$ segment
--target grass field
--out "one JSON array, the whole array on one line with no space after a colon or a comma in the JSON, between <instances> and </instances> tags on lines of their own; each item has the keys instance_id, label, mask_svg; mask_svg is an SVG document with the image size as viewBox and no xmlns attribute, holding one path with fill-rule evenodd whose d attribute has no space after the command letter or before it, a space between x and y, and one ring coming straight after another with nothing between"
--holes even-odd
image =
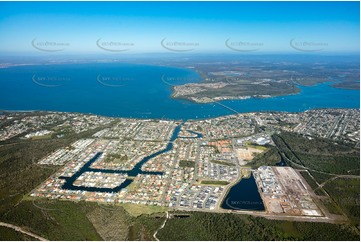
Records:
<instances>
[{"instance_id":1,"label":"grass field","mask_svg":"<svg viewBox=\"0 0 361 242\"><path fill-rule=\"evenodd\" d=\"M151 206L136 204L126 203L119 206L122 206L131 216L136 217L137 217L141 215L147 215L155 213L165 212L169 210L169 208L167 207L155 206Z\"/></svg>"},{"instance_id":2,"label":"grass field","mask_svg":"<svg viewBox=\"0 0 361 242\"><path fill-rule=\"evenodd\" d=\"M46 134L48 135L36 136L30 138L33 140L49 139L52 138L52 134Z\"/></svg>"},{"instance_id":3,"label":"grass field","mask_svg":"<svg viewBox=\"0 0 361 242\"><path fill-rule=\"evenodd\" d=\"M188 167L193 168L195 167L195 163L194 161L184 160L180 160L179 162L179 166L182 167Z\"/></svg>"},{"instance_id":4,"label":"grass field","mask_svg":"<svg viewBox=\"0 0 361 242\"><path fill-rule=\"evenodd\" d=\"M230 183L226 181L222 181L208 180L203 180L202 179L201 184L208 185L227 185Z\"/></svg>"},{"instance_id":5,"label":"grass field","mask_svg":"<svg viewBox=\"0 0 361 242\"><path fill-rule=\"evenodd\" d=\"M217 160L211 160L212 163L223 165L230 166L235 166L235 164L230 162Z\"/></svg>"},{"instance_id":6,"label":"grass field","mask_svg":"<svg viewBox=\"0 0 361 242\"><path fill-rule=\"evenodd\" d=\"M268 148L264 146L253 144L252 142L248 141L245 143L247 148L251 148L256 149L263 151L269 150L268 149Z\"/></svg>"}]
</instances>

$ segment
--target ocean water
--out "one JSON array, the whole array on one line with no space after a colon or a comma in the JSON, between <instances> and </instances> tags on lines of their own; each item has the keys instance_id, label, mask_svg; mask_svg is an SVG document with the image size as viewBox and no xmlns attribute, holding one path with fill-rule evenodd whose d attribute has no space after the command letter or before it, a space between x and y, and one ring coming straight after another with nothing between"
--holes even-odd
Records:
<instances>
[{"instance_id":1,"label":"ocean water","mask_svg":"<svg viewBox=\"0 0 361 242\"><path fill-rule=\"evenodd\" d=\"M0 69L0 109L7 110L37 110L60 111L90 113L109 116L120 117L147 118L188 119L199 119L234 114L234 112L217 103L199 104L184 100L171 99L172 86L192 82L200 82L200 77L196 72L190 69L130 64L108 63L93 63L91 64L60 64L54 65L20 66ZM220 102L238 112L271 111L283 111L296 112L316 108L360 108L360 91L334 88L327 83L309 87L301 87L301 93L294 95L260 99L254 98L243 100L229 100Z\"/></svg>"}]
</instances>

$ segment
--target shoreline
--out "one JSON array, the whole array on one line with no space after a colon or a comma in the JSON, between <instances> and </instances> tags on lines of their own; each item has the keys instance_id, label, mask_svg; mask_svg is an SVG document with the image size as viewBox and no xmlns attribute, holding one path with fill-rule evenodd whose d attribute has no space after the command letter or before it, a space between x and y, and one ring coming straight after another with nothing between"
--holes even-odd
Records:
<instances>
[{"instance_id":1,"label":"shoreline","mask_svg":"<svg viewBox=\"0 0 361 242\"><path fill-rule=\"evenodd\" d=\"M199 121L219 118L220 117L225 117L238 115L242 114L265 113L294 113L294 114L312 111L313 110L334 110L332 109L339 110L360 110L361 108L360 107L356 108L351 108L329 107L327 108L315 108L307 109L303 111L281 111L267 110L259 111L241 112L237 113L239 114L234 114L220 115L215 117L201 118L180 119L164 118L143 118L129 117L125 117L111 116L91 113L87 113L70 111L65 111L43 110L12 110L0 109L0 115L2 115L8 113L39 113L43 112L48 113L75 114L86 115L92 116L91 115L110 118L117 119L143 120L167 121L179 122L194 121L198 120Z\"/></svg>"},{"instance_id":2,"label":"shoreline","mask_svg":"<svg viewBox=\"0 0 361 242\"><path fill-rule=\"evenodd\" d=\"M205 102L200 102L193 99L191 98L193 97L187 97L183 96L175 97L172 95L171 98L175 100L185 100L195 104L210 104L222 101L238 101L252 99L267 99L279 97L285 97L293 95L297 95L301 93L302 90L298 91L300 92L286 94L282 95L254 95L248 96L232 97L226 98L228 97L216 97L220 99L210 98L206 97L211 101ZM353 89L349 89L347 90L351 90Z\"/></svg>"},{"instance_id":3,"label":"shoreline","mask_svg":"<svg viewBox=\"0 0 361 242\"><path fill-rule=\"evenodd\" d=\"M350 91L361 90L358 88L338 87L333 85L339 83L335 81L326 81L324 82L317 83L310 85L306 85L296 84L295 86L297 87L298 91L289 93L272 95L267 94L261 95L253 95L235 96L231 96L209 97L205 97L199 98L190 96L174 96L174 85L172 88L172 93L170 97L171 99L178 100L185 100L195 104L209 104L218 102L223 101L238 101L252 99L270 99L280 97L286 97L296 95L298 95L302 93L304 88L309 88L321 85L326 85L336 89L341 89ZM194 100L196 99L208 99L208 101L203 101L205 102ZM207 84L207 82L206 82L202 82L200 83ZM195 83L193 84L197 84L199 83ZM188 83L191 84L193 83Z\"/></svg>"}]
</instances>

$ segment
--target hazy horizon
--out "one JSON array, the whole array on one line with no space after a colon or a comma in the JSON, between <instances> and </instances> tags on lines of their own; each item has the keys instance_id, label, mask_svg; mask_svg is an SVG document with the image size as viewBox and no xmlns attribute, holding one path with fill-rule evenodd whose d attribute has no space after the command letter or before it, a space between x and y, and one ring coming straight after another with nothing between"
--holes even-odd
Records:
<instances>
[{"instance_id":1,"label":"hazy horizon","mask_svg":"<svg viewBox=\"0 0 361 242\"><path fill-rule=\"evenodd\" d=\"M146 54L163 53L186 54L195 53L230 54L234 53L245 54L295 54L299 53L316 54L359 54L359 2L353 2L164 2L4 2L0 2L0 39L1 43L0 52L11 55L23 54L27 55L47 53L52 55L81 54Z\"/></svg>"}]
</instances>

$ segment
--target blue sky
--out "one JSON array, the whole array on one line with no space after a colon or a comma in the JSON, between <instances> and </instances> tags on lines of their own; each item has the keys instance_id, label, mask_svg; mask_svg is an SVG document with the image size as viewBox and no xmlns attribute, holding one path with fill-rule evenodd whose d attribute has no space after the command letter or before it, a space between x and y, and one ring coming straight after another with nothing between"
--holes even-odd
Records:
<instances>
[{"instance_id":1,"label":"blue sky","mask_svg":"<svg viewBox=\"0 0 361 242\"><path fill-rule=\"evenodd\" d=\"M170 52L164 45L172 50L182 50L198 52L219 52L230 53L234 52L229 46L241 51L254 50L261 52L291 53L297 51L293 46L306 50L316 50L321 49L326 52L348 53L353 52L359 52L359 2L108 2L104 3L94 2L0 2L0 51L14 53L36 53L40 51L30 44L35 39L35 45L41 48L50 49L63 49L63 53L101 53L105 51L97 46L96 41L102 39L98 44L111 50L125 50L121 53ZM45 41L55 43L55 46L44 46ZM228 38L228 48L225 43ZM162 46L160 42L165 39Z\"/></svg>"}]
</instances>

